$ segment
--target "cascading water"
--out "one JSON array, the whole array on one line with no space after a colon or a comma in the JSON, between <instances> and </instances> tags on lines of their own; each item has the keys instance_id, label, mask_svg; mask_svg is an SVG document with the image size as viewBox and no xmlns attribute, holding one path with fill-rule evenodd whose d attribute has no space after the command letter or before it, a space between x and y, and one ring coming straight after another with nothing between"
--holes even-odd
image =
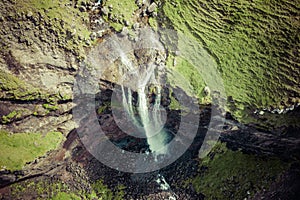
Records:
<instances>
[{"instance_id":1,"label":"cascading water","mask_svg":"<svg viewBox=\"0 0 300 200\"><path fill-rule=\"evenodd\" d=\"M165 121L163 120L164 116L164 110L161 105L161 87L159 83L159 77L155 75L156 65L152 64L148 65L145 70L139 70L135 69L125 54L122 51L120 54L122 64L125 65L123 69L120 68L120 72L124 73L124 69L125 70L130 72L138 77L137 82L135 85L135 88L138 95L138 101L137 105L134 111L134 106L131 88L128 87L127 96L123 85L121 85L122 97L122 101L123 107L132 120L137 129L142 132L146 138L149 146L149 150L156 156L157 155L165 154L167 151L167 147L165 146L168 136L163 127ZM153 105L150 104L148 100L148 86L151 84L155 84L155 97ZM124 81L126 77L124 77L122 81ZM137 115L135 111L135 110L137 111ZM126 72L125 75L122 76L126 76Z\"/></svg>"}]
</instances>

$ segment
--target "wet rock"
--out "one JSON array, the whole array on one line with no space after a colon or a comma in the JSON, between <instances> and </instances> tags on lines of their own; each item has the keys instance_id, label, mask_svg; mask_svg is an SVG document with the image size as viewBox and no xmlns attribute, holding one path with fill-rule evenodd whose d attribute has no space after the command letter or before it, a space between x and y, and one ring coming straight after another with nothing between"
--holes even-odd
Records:
<instances>
[{"instance_id":1,"label":"wet rock","mask_svg":"<svg viewBox=\"0 0 300 200\"><path fill-rule=\"evenodd\" d=\"M208 86L206 86L205 85L204 90L205 95L209 95L210 94L210 90Z\"/></svg>"},{"instance_id":2,"label":"wet rock","mask_svg":"<svg viewBox=\"0 0 300 200\"><path fill-rule=\"evenodd\" d=\"M93 32L90 34L90 39L93 40L95 40L97 37L97 33Z\"/></svg>"},{"instance_id":3,"label":"wet rock","mask_svg":"<svg viewBox=\"0 0 300 200\"><path fill-rule=\"evenodd\" d=\"M149 13L151 13L155 11L157 7L157 5L154 1L148 8L149 9L147 9Z\"/></svg>"},{"instance_id":4,"label":"wet rock","mask_svg":"<svg viewBox=\"0 0 300 200\"><path fill-rule=\"evenodd\" d=\"M1 174L0 177L0 186L2 185L6 185L6 184L15 182L17 178L16 179L16 175L8 173L6 174Z\"/></svg>"},{"instance_id":5,"label":"wet rock","mask_svg":"<svg viewBox=\"0 0 300 200\"><path fill-rule=\"evenodd\" d=\"M127 27L124 26L122 29L121 33L119 34L124 37L124 36L128 35L129 31Z\"/></svg>"},{"instance_id":6,"label":"wet rock","mask_svg":"<svg viewBox=\"0 0 300 200\"><path fill-rule=\"evenodd\" d=\"M80 6L79 9L81 12L86 12L87 10L88 9L84 6Z\"/></svg>"},{"instance_id":7,"label":"wet rock","mask_svg":"<svg viewBox=\"0 0 300 200\"><path fill-rule=\"evenodd\" d=\"M125 20L124 19L124 24L125 26L129 26L130 25L129 21Z\"/></svg>"},{"instance_id":8,"label":"wet rock","mask_svg":"<svg viewBox=\"0 0 300 200\"><path fill-rule=\"evenodd\" d=\"M103 37L103 36L105 32L105 30L101 30L97 32L97 37L99 38Z\"/></svg>"},{"instance_id":9,"label":"wet rock","mask_svg":"<svg viewBox=\"0 0 300 200\"><path fill-rule=\"evenodd\" d=\"M103 7L101 10L103 14L104 15L108 15L109 13L109 9L107 7Z\"/></svg>"},{"instance_id":10,"label":"wet rock","mask_svg":"<svg viewBox=\"0 0 300 200\"><path fill-rule=\"evenodd\" d=\"M143 3L143 0L136 0L136 2L135 2L138 7L142 7Z\"/></svg>"},{"instance_id":11,"label":"wet rock","mask_svg":"<svg viewBox=\"0 0 300 200\"><path fill-rule=\"evenodd\" d=\"M136 30L139 28L140 28L140 24L137 22L133 24L133 29Z\"/></svg>"},{"instance_id":12,"label":"wet rock","mask_svg":"<svg viewBox=\"0 0 300 200\"><path fill-rule=\"evenodd\" d=\"M29 11L26 16L28 17L26 18L31 18L33 15L34 14L30 11Z\"/></svg>"},{"instance_id":13,"label":"wet rock","mask_svg":"<svg viewBox=\"0 0 300 200\"><path fill-rule=\"evenodd\" d=\"M260 111L259 114L259 115L263 115L264 113L264 111Z\"/></svg>"}]
</instances>

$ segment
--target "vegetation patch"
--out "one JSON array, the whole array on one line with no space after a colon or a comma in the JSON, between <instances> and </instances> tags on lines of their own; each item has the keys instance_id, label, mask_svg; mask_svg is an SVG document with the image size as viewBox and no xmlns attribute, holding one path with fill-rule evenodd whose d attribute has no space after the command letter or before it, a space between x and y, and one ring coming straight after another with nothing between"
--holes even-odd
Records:
<instances>
[{"instance_id":1,"label":"vegetation patch","mask_svg":"<svg viewBox=\"0 0 300 200\"><path fill-rule=\"evenodd\" d=\"M208 98L204 92L205 85L206 85L203 79L201 74L196 70L194 66L185 59L181 57L177 56L172 56L171 54L168 58L167 62L167 66L169 70L169 73L167 73L169 83L174 87L179 87L181 88L191 96L196 97L203 103L208 103L209 99Z\"/></svg>"},{"instance_id":2,"label":"vegetation patch","mask_svg":"<svg viewBox=\"0 0 300 200\"><path fill-rule=\"evenodd\" d=\"M57 147L63 139L63 135L59 132L50 132L44 136L40 134L36 133L26 133L10 134L4 130L0 130L0 165L1 169L16 170L21 170L23 166L27 163L32 161L36 158L43 155L47 152L53 149L56 149Z\"/></svg>"},{"instance_id":3,"label":"vegetation patch","mask_svg":"<svg viewBox=\"0 0 300 200\"><path fill-rule=\"evenodd\" d=\"M287 131L286 130L281 128L289 127L290 128L299 128L299 121L300 115L299 111L295 110L293 111L289 111L285 113L277 114L279 113L272 113L268 111L263 111L263 114L259 114L259 112L254 113L253 111L248 108L251 106L244 106L244 105L240 103L238 104L230 104L230 108L231 112L233 112L237 118L242 119L243 123L250 124L256 124L254 125L264 130L268 130L273 131L279 130L281 129ZM282 132L283 134L286 132Z\"/></svg>"},{"instance_id":4,"label":"vegetation patch","mask_svg":"<svg viewBox=\"0 0 300 200\"><path fill-rule=\"evenodd\" d=\"M47 104L43 104L43 107L48 110L50 111L54 111L58 110L58 106L57 105Z\"/></svg>"},{"instance_id":5,"label":"vegetation patch","mask_svg":"<svg viewBox=\"0 0 300 200\"><path fill-rule=\"evenodd\" d=\"M23 182L14 184L11 187L11 197L16 198L24 197L28 195L32 198L40 200L46 199L53 200L89 200L93 199L112 200L120 200L124 199L124 191L125 187L121 185L117 187L115 192L108 188L108 186L104 184L102 180L98 180L92 184L90 190L84 191L79 189L75 189L66 183L62 182L59 180L39 179L40 180L27 180ZM85 185L89 188L90 186Z\"/></svg>"},{"instance_id":6,"label":"vegetation patch","mask_svg":"<svg viewBox=\"0 0 300 200\"><path fill-rule=\"evenodd\" d=\"M172 94L171 92L169 96L169 97L171 101L170 102L169 108L172 110L179 110L181 107L178 101Z\"/></svg>"},{"instance_id":7,"label":"vegetation patch","mask_svg":"<svg viewBox=\"0 0 300 200\"><path fill-rule=\"evenodd\" d=\"M2 115L2 119L1 122L5 124L6 123L12 122L10 121L13 120L13 119L21 117L22 113L22 111L13 111L7 115L3 116Z\"/></svg>"},{"instance_id":8,"label":"vegetation patch","mask_svg":"<svg viewBox=\"0 0 300 200\"><path fill-rule=\"evenodd\" d=\"M11 197L17 199L28 196L33 199L44 200L42 199L57 200L79 200L81 199L78 193L71 191L68 185L64 183L57 180L53 180L51 181L48 179L42 179L44 180L38 179L40 180L28 180L18 183L13 184L11 187Z\"/></svg>"},{"instance_id":9,"label":"vegetation patch","mask_svg":"<svg viewBox=\"0 0 300 200\"><path fill-rule=\"evenodd\" d=\"M36 89L30 86L23 81L19 79L15 76L5 71L0 69L0 98L5 98L9 99L22 100L20 99L27 100L33 100L39 97L39 91Z\"/></svg>"},{"instance_id":10,"label":"vegetation patch","mask_svg":"<svg viewBox=\"0 0 300 200\"><path fill-rule=\"evenodd\" d=\"M101 104L97 109L97 114L99 115L103 113L108 109L110 108L108 107L112 106L109 104L113 104L113 102L109 103L111 102L104 102L103 104L102 102L102 106ZM119 107L121 106L116 104L118 103L115 102L114 103L114 107Z\"/></svg>"},{"instance_id":11,"label":"vegetation patch","mask_svg":"<svg viewBox=\"0 0 300 200\"><path fill-rule=\"evenodd\" d=\"M271 183L275 182L278 177L283 171L289 167L289 164L282 161L277 158L265 157L261 157L242 153L241 151L233 151L227 148L225 143L218 143L214 148L214 150L207 155L201 162L200 166L201 172L194 178L189 179L186 183L187 185L191 183L198 193L202 193L209 199L243 199L251 197L257 192L264 189L267 189Z\"/></svg>"},{"instance_id":12,"label":"vegetation patch","mask_svg":"<svg viewBox=\"0 0 300 200\"><path fill-rule=\"evenodd\" d=\"M120 200L124 199L124 192L125 186L121 185L118 185L116 192L114 192L110 189L109 189L107 185L104 184L102 180L99 180L92 184L93 191L97 194L96 195L102 199L109 200Z\"/></svg>"},{"instance_id":13,"label":"vegetation patch","mask_svg":"<svg viewBox=\"0 0 300 200\"><path fill-rule=\"evenodd\" d=\"M109 20L112 27L117 31L121 31L124 25L126 25L130 27L134 24L133 18L134 13L138 8L138 7L135 2L135 0L128 0L124 1L114 0L105 0L103 3L104 9L108 10L107 11L107 15L106 16L105 14L104 19L108 21ZM108 16L109 13L110 16Z\"/></svg>"},{"instance_id":14,"label":"vegetation patch","mask_svg":"<svg viewBox=\"0 0 300 200\"><path fill-rule=\"evenodd\" d=\"M76 195L71 193L72 194L64 192L60 192L58 193L53 197L52 196L51 200L81 200L81 199L80 197Z\"/></svg>"}]
</instances>

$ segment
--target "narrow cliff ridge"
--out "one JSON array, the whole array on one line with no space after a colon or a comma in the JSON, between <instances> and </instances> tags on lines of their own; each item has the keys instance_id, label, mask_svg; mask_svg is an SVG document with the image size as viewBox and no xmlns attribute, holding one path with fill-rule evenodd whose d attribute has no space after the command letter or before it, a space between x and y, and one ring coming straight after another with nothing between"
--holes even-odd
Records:
<instances>
[{"instance_id":1,"label":"narrow cliff ridge","mask_svg":"<svg viewBox=\"0 0 300 200\"><path fill-rule=\"evenodd\" d=\"M189 199L253 199L296 198L299 193L300 111L300 81L299 38L300 2L287 0L273 1L233 1L177 0L123 0L53 0L49 1L29 0L1 0L0 5L0 152L0 199ZM93 157L83 144L76 130L83 130L73 120L72 108L85 105L75 105L73 89L77 76L85 76L81 68L90 67L87 56L116 33L129 41L137 41L139 30L146 27L157 31L166 52L161 53L148 49L139 49L125 55L135 66L149 66L152 61L157 65L165 65L164 78L167 84L159 88L153 84L144 88L142 96L127 86L136 79L129 79L127 84L121 85L117 81L123 75L119 65L124 64L122 56L109 66L98 81L100 90L95 96L95 110L98 122L111 141L124 151L145 152L149 150L147 141L127 135L121 130L111 110L120 108L112 99L112 94L117 87L134 107L131 114L137 116L137 108L141 113L148 100L153 106L162 105L168 112L164 128L174 135L178 129L181 116L187 112L180 104L176 95L182 94L196 98L200 109L194 111L200 118L196 137L186 152L172 164L160 170L143 174L134 174L122 172L109 168ZM179 44L185 41L163 33L162 28L178 31L197 44L187 47L190 51L198 45L213 59L222 78L226 94L226 118L212 115L212 104L211 89L192 62L176 51L169 51L174 43ZM222 125L220 140L206 157L198 158L198 152L209 127L211 118ZM95 127L89 126L96 120L90 116L83 116L86 127L93 131ZM148 119L144 116L142 124L148 124ZM182 83L178 77L183 77L188 83ZM143 97L144 106L137 103ZM129 123L127 118L120 121L125 124ZM93 140L91 146L98 142ZM184 136L190 137L187 131Z\"/></svg>"}]
</instances>

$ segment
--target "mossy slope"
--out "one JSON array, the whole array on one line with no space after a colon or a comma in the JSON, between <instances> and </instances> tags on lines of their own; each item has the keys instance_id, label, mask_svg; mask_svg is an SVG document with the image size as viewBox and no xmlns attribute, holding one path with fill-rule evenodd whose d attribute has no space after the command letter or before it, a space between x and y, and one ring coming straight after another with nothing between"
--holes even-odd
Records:
<instances>
[{"instance_id":1,"label":"mossy slope","mask_svg":"<svg viewBox=\"0 0 300 200\"><path fill-rule=\"evenodd\" d=\"M298 47L300 26L299 27L300 2L287 0L273 1L247 1L243 0L235 1L228 0L222 1L215 0L211 1L202 0L198 1L192 0L187 1L181 0L174 1L164 1L163 11L164 15L168 17L169 21L162 21L163 24L170 24L176 29L181 31L185 34L194 38L202 44L216 60L224 81L227 96L231 96L238 108L235 112L237 118L246 118L241 113L247 106L251 110L274 107L279 108L299 102L300 90L299 84L300 80L300 68L299 51Z\"/></svg>"},{"instance_id":2,"label":"mossy slope","mask_svg":"<svg viewBox=\"0 0 300 200\"><path fill-rule=\"evenodd\" d=\"M289 164L282 161L277 158L263 157L256 156L242 153L241 151L233 151L226 148L226 143L218 143L210 154L201 161L200 168L204 170L194 178L188 180L187 183L192 183L197 192L201 192L209 199L244 199L253 196L255 193L264 189L268 189L271 183L275 182L278 177L284 170L288 168Z\"/></svg>"}]
</instances>

